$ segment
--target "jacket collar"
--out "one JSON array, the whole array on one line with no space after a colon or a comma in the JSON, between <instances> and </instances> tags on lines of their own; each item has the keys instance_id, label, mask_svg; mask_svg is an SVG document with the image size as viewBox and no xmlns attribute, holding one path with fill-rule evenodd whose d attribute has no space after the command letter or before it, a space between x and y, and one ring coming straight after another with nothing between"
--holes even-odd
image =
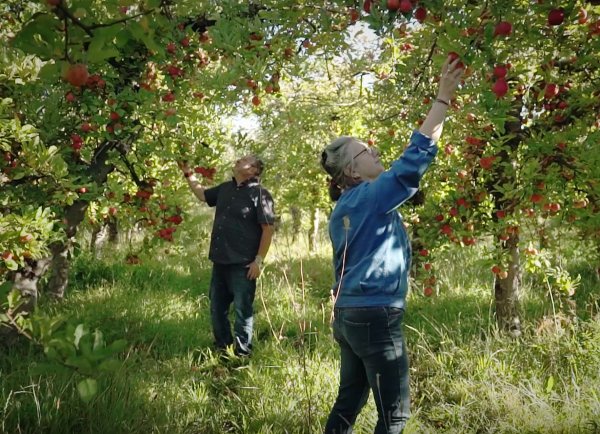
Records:
<instances>
[{"instance_id":1,"label":"jacket collar","mask_svg":"<svg viewBox=\"0 0 600 434\"><path fill-rule=\"evenodd\" d=\"M246 180L239 184L237 184L235 177L232 177L232 181L237 188L251 187L259 185L259 181L258 177L253 177Z\"/></svg>"}]
</instances>

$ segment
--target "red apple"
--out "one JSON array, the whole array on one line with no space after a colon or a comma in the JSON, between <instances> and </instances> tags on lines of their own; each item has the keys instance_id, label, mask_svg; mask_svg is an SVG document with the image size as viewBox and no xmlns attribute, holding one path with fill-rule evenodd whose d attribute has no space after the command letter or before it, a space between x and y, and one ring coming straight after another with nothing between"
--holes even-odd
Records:
<instances>
[{"instance_id":1,"label":"red apple","mask_svg":"<svg viewBox=\"0 0 600 434\"><path fill-rule=\"evenodd\" d=\"M430 271L432 268L432 264L430 263L424 263L423 266L426 271Z\"/></svg>"},{"instance_id":2,"label":"red apple","mask_svg":"<svg viewBox=\"0 0 600 434\"><path fill-rule=\"evenodd\" d=\"M429 251L426 249L422 249L420 250L419 251L419 255L425 257L429 255Z\"/></svg>"},{"instance_id":3,"label":"red apple","mask_svg":"<svg viewBox=\"0 0 600 434\"><path fill-rule=\"evenodd\" d=\"M120 115L116 111L112 111L109 116L112 121L116 121L120 119Z\"/></svg>"},{"instance_id":4,"label":"red apple","mask_svg":"<svg viewBox=\"0 0 600 434\"><path fill-rule=\"evenodd\" d=\"M553 9L549 12L548 17L548 25L553 26L557 26L563 23L565 15L564 11L561 7L557 9Z\"/></svg>"},{"instance_id":5,"label":"red apple","mask_svg":"<svg viewBox=\"0 0 600 434\"><path fill-rule=\"evenodd\" d=\"M74 86L79 87L85 85L88 79L89 75L86 65L82 64L74 64L69 66L67 70L65 78L67 82Z\"/></svg>"},{"instance_id":6,"label":"red apple","mask_svg":"<svg viewBox=\"0 0 600 434\"><path fill-rule=\"evenodd\" d=\"M254 95L252 99L252 104L255 106L259 106L261 103L261 101L258 95Z\"/></svg>"},{"instance_id":7,"label":"red apple","mask_svg":"<svg viewBox=\"0 0 600 434\"><path fill-rule=\"evenodd\" d=\"M581 24L585 24L587 21L588 13L587 15L587 10L584 8L580 8L580 9L578 13L578 23Z\"/></svg>"},{"instance_id":8,"label":"red apple","mask_svg":"<svg viewBox=\"0 0 600 434\"><path fill-rule=\"evenodd\" d=\"M427 15L427 11L424 7L420 6L415 11L414 15L415 19L421 23L425 21Z\"/></svg>"},{"instance_id":9,"label":"red apple","mask_svg":"<svg viewBox=\"0 0 600 434\"><path fill-rule=\"evenodd\" d=\"M530 198L531 202L536 203L538 203L542 201L544 197L543 195L537 193L533 193Z\"/></svg>"},{"instance_id":10,"label":"red apple","mask_svg":"<svg viewBox=\"0 0 600 434\"><path fill-rule=\"evenodd\" d=\"M387 6L388 10L395 11L399 9L400 7L400 0L387 0Z\"/></svg>"},{"instance_id":11,"label":"red apple","mask_svg":"<svg viewBox=\"0 0 600 434\"><path fill-rule=\"evenodd\" d=\"M496 213L495 213L498 219L502 219L506 217L506 212L503 210L497 210Z\"/></svg>"},{"instance_id":12,"label":"red apple","mask_svg":"<svg viewBox=\"0 0 600 434\"><path fill-rule=\"evenodd\" d=\"M556 84L552 83L550 83L546 85L544 92L544 98L548 99L552 99L553 98L559 94L559 88Z\"/></svg>"},{"instance_id":13,"label":"red apple","mask_svg":"<svg viewBox=\"0 0 600 434\"><path fill-rule=\"evenodd\" d=\"M480 166L484 169L486 170L490 170L491 169L496 158L495 156L492 156L488 157L482 157L479 161Z\"/></svg>"},{"instance_id":14,"label":"red apple","mask_svg":"<svg viewBox=\"0 0 600 434\"><path fill-rule=\"evenodd\" d=\"M475 146L478 147L485 143L484 142L483 140L472 136L466 136L465 139L466 143L472 146Z\"/></svg>"},{"instance_id":15,"label":"red apple","mask_svg":"<svg viewBox=\"0 0 600 434\"><path fill-rule=\"evenodd\" d=\"M166 94L162 97L162 99L163 101L168 102L172 102L175 100L175 96L174 93L170 92Z\"/></svg>"},{"instance_id":16,"label":"red apple","mask_svg":"<svg viewBox=\"0 0 600 434\"><path fill-rule=\"evenodd\" d=\"M349 10L350 20L352 24L360 19L360 14L356 9L352 8Z\"/></svg>"},{"instance_id":17,"label":"red apple","mask_svg":"<svg viewBox=\"0 0 600 434\"><path fill-rule=\"evenodd\" d=\"M496 96L497 98L501 98L507 94L508 90L508 85L505 79L503 78L498 78L492 87L492 91Z\"/></svg>"},{"instance_id":18,"label":"red apple","mask_svg":"<svg viewBox=\"0 0 600 434\"><path fill-rule=\"evenodd\" d=\"M496 65L493 70L493 75L497 78L505 78L507 74L508 70L507 66L505 65Z\"/></svg>"},{"instance_id":19,"label":"red apple","mask_svg":"<svg viewBox=\"0 0 600 434\"><path fill-rule=\"evenodd\" d=\"M399 8L402 13L408 13L412 12L413 5L412 4L410 0L401 0L400 3ZM389 4L389 0L388 1L388 6Z\"/></svg>"},{"instance_id":20,"label":"red apple","mask_svg":"<svg viewBox=\"0 0 600 434\"><path fill-rule=\"evenodd\" d=\"M20 242L23 243L28 243L32 241L33 240L33 236L30 234L25 234L21 236L20 237Z\"/></svg>"},{"instance_id":21,"label":"red apple","mask_svg":"<svg viewBox=\"0 0 600 434\"><path fill-rule=\"evenodd\" d=\"M497 274L501 273L502 271L501 267L497 266L499 265L494 265L491 269L492 273Z\"/></svg>"},{"instance_id":22,"label":"red apple","mask_svg":"<svg viewBox=\"0 0 600 434\"><path fill-rule=\"evenodd\" d=\"M423 293L426 297L431 297L433 294L433 288L429 286L428 286L424 288Z\"/></svg>"},{"instance_id":23,"label":"red apple","mask_svg":"<svg viewBox=\"0 0 600 434\"><path fill-rule=\"evenodd\" d=\"M512 32L512 26L511 22L503 21L498 23L495 27L494 33L494 37L497 36L507 36L511 34Z\"/></svg>"},{"instance_id":24,"label":"red apple","mask_svg":"<svg viewBox=\"0 0 600 434\"><path fill-rule=\"evenodd\" d=\"M76 96L70 91L66 93L65 98L67 102L71 103L77 100Z\"/></svg>"},{"instance_id":25,"label":"red apple","mask_svg":"<svg viewBox=\"0 0 600 434\"><path fill-rule=\"evenodd\" d=\"M449 52L448 55L450 59L450 63L461 57L455 52ZM462 61L459 61L456 66L457 68L462 69L464 68L464 65Z\"/></svg>"},{"instance_id":26,"label":"red apple","mask_svg":"<svg viewBox=\"0 0 600 434\"><path fill-rule=\"evenodd\" d=\"M367 14L370 13L372 5L372 1L370 0L365 0L363 5L363 9Z\"/></svg>"}]
</instances>

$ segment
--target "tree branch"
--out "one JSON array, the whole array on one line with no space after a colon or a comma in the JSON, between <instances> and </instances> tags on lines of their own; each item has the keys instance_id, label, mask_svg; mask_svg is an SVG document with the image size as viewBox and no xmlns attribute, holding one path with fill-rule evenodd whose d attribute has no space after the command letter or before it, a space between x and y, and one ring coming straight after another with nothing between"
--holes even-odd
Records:
<instances>
[{"instance_id":1,"label":"tree branch","mask_svg":"<svg viewBox=\"0 0 600 434\"><path fill-rule=\"evenodd\" d=\"M102 23L94 24L90 26L89 27L90 30L94 30L98 28L109 27L118 24L126 22L141 16L148 15L154 12L155 10L156 9L151 9L146 11L130 16L120 19L107 23Z\"/></svg>"}]
</instances>

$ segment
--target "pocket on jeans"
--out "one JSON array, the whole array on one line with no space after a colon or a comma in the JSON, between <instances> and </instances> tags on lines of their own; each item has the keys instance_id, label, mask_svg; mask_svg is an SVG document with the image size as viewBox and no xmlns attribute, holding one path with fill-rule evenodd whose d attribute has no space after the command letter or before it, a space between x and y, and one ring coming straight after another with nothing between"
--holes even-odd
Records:
<instances>
[{"instance_id":1,"label":"pocket on jeans","mask_svg":"<svg viewBox=\"0 0 600 434\"><path fill-rule=\"evenodd\" d=\"M370 327L372 325L368 322L353 322L346 319L342 319L343 334L346 340L350 345L354 352L360 355L363 352L369 347L370 341Z\"/></svg>"}]
</instances>

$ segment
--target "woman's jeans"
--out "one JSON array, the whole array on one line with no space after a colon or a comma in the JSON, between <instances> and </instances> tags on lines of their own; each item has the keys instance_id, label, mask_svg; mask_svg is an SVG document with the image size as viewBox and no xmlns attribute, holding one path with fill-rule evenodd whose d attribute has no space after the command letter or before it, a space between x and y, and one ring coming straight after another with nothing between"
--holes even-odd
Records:
<instances>
[{"instance_id":1,"label":"woman's jeans","mask_svg":"<svg viewBox=\"0 0 600 434\"><path fill-rule=\"evenodd\" d=\"M361 409L366 403L370 388L373 392L379 418L374 433L378 434L389 433L401 433L410 415L409 378L409 363L402 328L404 310L399 308L383 307L370 307L366 308L336 308L333 326L334 337L340 346L341 350L340 383L338 396L329 416L325 430L326 434L343 434L352 432L352 427Z\"/></svg>"},{"instance_id":2,"label":"woman's jeans","mask_svg":"<svg viewBox=\"0 0 600 434\"><path fill-rule=\"evenodd\" d=\"M248 268L244 265L231 265L213 264L210 288L210 308L212 325L216 348L222 349L235 343L235 353L242 355L250 354L252 346L253 320L253 304L256 287L256 280L247 279ZM235 313L234 332L235 340L232 335L229 317L229 309L233 302Z\"/></svg>"}]
</instances>

